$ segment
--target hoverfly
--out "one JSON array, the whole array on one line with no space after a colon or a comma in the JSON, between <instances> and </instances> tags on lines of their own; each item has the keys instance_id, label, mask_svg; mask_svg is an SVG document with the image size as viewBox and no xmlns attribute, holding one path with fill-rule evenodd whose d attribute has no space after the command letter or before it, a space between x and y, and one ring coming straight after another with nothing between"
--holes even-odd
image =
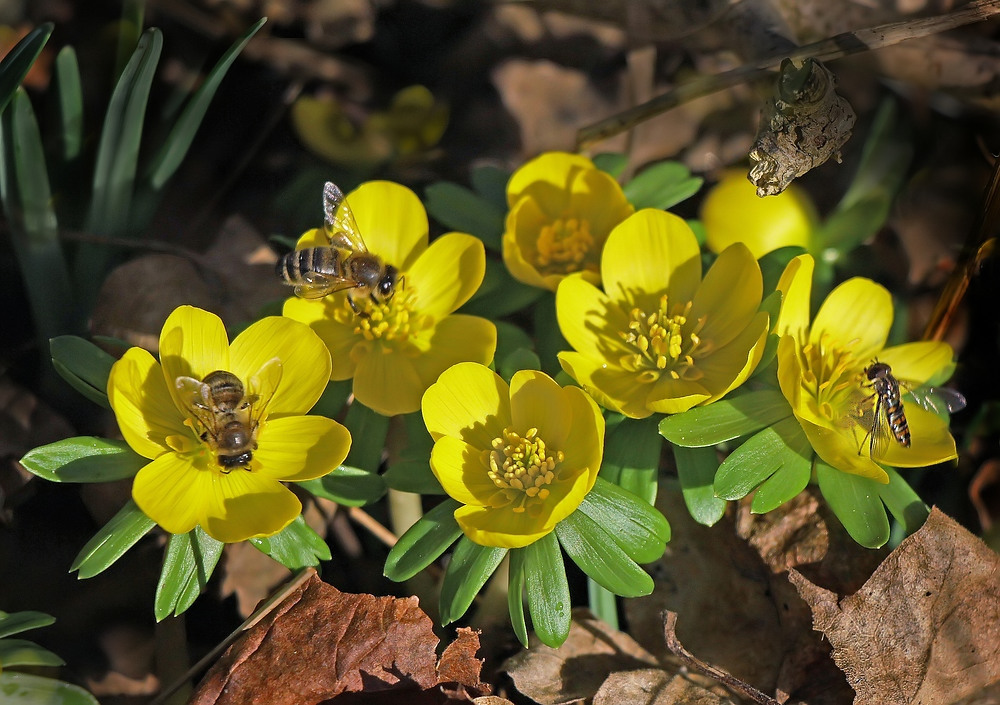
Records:
<instances>
[{"instance_id":1,"label":"hoverfly","mask_svg":"<svg viewBox=\"0 0 1000 705\"><path fill-rule=\"evenodd\" d=\"M240 379L231 372L220 370L212 371L201 380L186 376L177 377L175 383L182 401L201 427L199 438L209 445L215 454L218 465L227 473L238 467L249 470L257 440L262 415L281 378L282 366L279 358L271 358L249 381L249 394Z\"/></svg>"},{"instance_id":2,"label":"hoverfly","mask_svg":"<svg viewBox=\"0 0 1000 705\"><path fill-rule=\"evenodd\" d=\"M908 393L919 407L937 414L957 412L967 405L963 394L949 388L922 386L914 387L896 378L888 364L874 360L863 372L865 380L863 385L871 389L872 393L861 402L861 407L872 401L871 410L859 415L856 420L868 430L858 449L859 456L867 443L870 457L875 461L885 456L891 439L904 448L911 447L911 437L902 398L902 392Z\"/></svg>"},{"instance_id":3,"label":"hoverfly","mask_svg":"<svg viewBox=\"0 0 1000 705\"><path fill-rule=\"evenodd\" d=\"M326 182L323 195L324 231L331 244L327 247L311 247L284 254L277 263L275 270L284 283L295 287L295 295L307 299L319 299L338 291L346 290L348 301L355 314L365 316L356 301L367 297L376 304L388 303L403 280L395 266L386 263L378 256L368 251L353 214L342 191L334 183Z\"/></svg>"}]
</instances>

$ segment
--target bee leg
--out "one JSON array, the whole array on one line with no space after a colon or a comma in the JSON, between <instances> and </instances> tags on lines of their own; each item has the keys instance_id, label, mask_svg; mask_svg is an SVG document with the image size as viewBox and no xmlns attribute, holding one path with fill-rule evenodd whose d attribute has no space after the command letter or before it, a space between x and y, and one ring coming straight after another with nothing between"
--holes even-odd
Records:
<instances>
[{"instance_id":1,"label":"bee leg","mask_svg":"<svg viewBox=\"0 0 1000 705\"><path fill-rule=\"evenodd\" d=\"M347 299L350 306L355 314L356 315L363 318L370 318L370 314L360 309L352 296L348 293Z\"/></svg>"}]
</instances>

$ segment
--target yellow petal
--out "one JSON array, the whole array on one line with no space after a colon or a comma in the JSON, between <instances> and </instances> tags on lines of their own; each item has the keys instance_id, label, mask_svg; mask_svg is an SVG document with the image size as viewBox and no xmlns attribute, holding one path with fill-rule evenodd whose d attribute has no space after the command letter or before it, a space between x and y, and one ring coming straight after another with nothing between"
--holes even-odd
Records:
<instances>
[{"instance_id":1,"label":"yellow petal","mask_svg":"<svg viewBox=\"0 0 1000 705\"><path fill-rule=\"evenodd\" d=\"M953 350L948 343L937 341L920 341L887 348L878 353L878 359L891 367L894 376L909 383L922 384L953 364Z\"/></svg>"},{"instance_id":2,"label":"yellow petal","mask_svg":"<svg viewBox=\"0 0 1000 705\"><path fill-rule=\"evenodd\" d=\"M723 396L743 383L755 369L761 358L768 333L768 314L761 312L755 314L751 322L728 344L697 360L697 367L705 376L699 381L711 394L711 398L702 403L709 403Z\"/></svg>"},{"instance_id":3,"label":"yellow petal","mask_svg":"<svg viewBox=\"0 0 1000 705\"><path fill-rule=\"evenodd\" d=\"M572 426L563 447L565 467L582 469L578 474L584 477L579 502L592 488L603 458L605 427L605 421L600 409L591 397L582 390L575 387L566 387L561 391L571 408ZM581 491L571 487L566 494Z\"/></svg>"},{"instance_id":4,"label":"yellow petal","mask_svg":"<svg viewBox=\"0 0 1000 705\"><path fill-rule=\"evenodd\" d=\"M490 468L483 458L486 449L477 448L453 436L445 436L438 439L433 446L430 458L430 463L432 470L447 494L455 500L467 505L480 506L488 505L491 497L496 493L498 489L488 475Z\"/></svg>"},{"instance_id":5,"label":"yellow petal","mask_svg":"<svg viewBox=\"0 0 1000 705\"><path fill-rule=\"evenodd\" d=\"M797 344L795 339L791 334L780 337L776 356L777 360L777 375L780 388L783 394L793 409L801 411L803 406L801 399L802 393L802 372L797 353Z\"/></svg>"},{"instance_id":6,"label":"yellow petal","mask_svg":"<svg viewBox=\"0 0 1000 705\"><path fill-rule=\"evenodd\" d=\"M159 342L159 355L166 383L178 409L187 410L187 400L183 399L176 385L176 379L182 375L201 380L211 372L219 370L230 370L229 342L224 325L218 315L190 306L180 306L169 315L161 331Z\"/></svg>"},{"instance_id":7,"label":"yellow petal","mask_svg":"<svg viewBox=\"0 0 1000 705\"><path fill-rule=\"evenodd\" d=\"M635 302L644 296L658 296L666 292L671 303L683 304L691 300L701 280L701 259L699 246L693 232L683 219L667 212L651 209L644 209L627 218L611 232L603 250L601 261L601 273L605 290L611 299Z\"/></svg>"},{"instance_id":8,"label":"yellow petal","mask_svg":"<svg viewBox=\"0 0 1000 705\"><path fill-rule=\"evenodd\" d=\"M578 275L565 278L560 284L556 294L556 311L559 328L566 340L577 352L602 364L618 365L618 358L628 353L618 333L628 331L629 319L626 312L596 287Z\"/></svg>"},{"instance_id":9,"label":"yellow petal","mask_svg":"<svg viewBox=\"0 0 1000 705\"><path fill-rule=\"evenodd\" d=\"M312 247L329 246L330 242L328 237L322 228L314 228L301 235L296 244L296 250L308 248ZM321 219L323 215L319 215L317 219Z\"/></svg>"},{"instance_id":10,"label":"yellow petal","mask_svg":"<svg viewBox=\"0 0 1000 705\"><path fill-rule=\"evenodd\" d=\"M491 448L493 439L502 436L503 429L511 426L511 413L508 386L498 375L481 364L471 363L459 363L443 372L435 383L429 387L423 396L421 408L425 424L432 437L436 439L446 436L458 438L475 448L484 449Z\"/></svg>"},{"instance_id":11,"label":"yellow petal","mask_svg":"<svg viewBox=\"0 0 1000 705\"><path fill-rule=\"evenodd\" d=\"M566 440L573 422L571 403L569 397L563 395L563 389L547 375L541 372L532 370L522 370L514 373L510 383L510 395L512 427L517 433L524 434L531 428L537 428L539 436L552 451L565 450Z\"/></svg>"},{"instance_id":12,"label":"yellow petal","mask_svg":"<svg viewBox=\"0 0 1000 705\"><path fill-rule=\"evenodd\" d=\"M534 287L555 289L562 277L554 275L543 277L536 268L538 254L537 243L541 228L547 223L547 219L536 201L529 199L522 199L513 205L507 216L505 233L502 238L502 255L504 263L512 277L521 282Z\"/></svg>"},{"instance_id":13,"label":"yellow petal","mask_svg":"<svg viewBox=\"0 0 1000 705\"><path fill-rule=\"evenodd\" d=\"M425 210L418 197L409 189L397 183L386 181L372 181L364 183L346 197L368 250L404 272L409 270L420 254L426 249L428 241L428 222Z\"/></svg>"},{"instance_id":14,"label":"yellow petal","mask_svg":"<svg viewBox=\"0 0 1000 705\"><path fill-rule=\"evenodd\" d=\"M664 374L646 396L645 407L652 412L672 414L685 411L710 399L712 395L705 387L701 380L695 381L680 379L673 379L669 374Z\"/></svg>"},{"instance_id":15,"label":"yellow petal","mask_svg":"<svg viewBox=\"0 0 1000 705\"><path fill-rule=\"evenodd\" d=\"M612 229L634 213L634 208L628 201L621 187L615 179L602 170L593 168L576 173L571 183L569 209L570 213L588 222L591 234L596 238L592 259L596 265L600 260L600 250Z\"/></svg>"},{"instance_id":16,"label":"yellow petal","mask_svg":"<svg viewBox=\"0 0 1000 705\"><path fill-rule=\"evenodd\" d=\"M509 510L488 508L465 505L456 509L454 516L466 536L475 543L486 546L506 548L519 548L529 545L551 532L555 527L555 522L548 526L539 526L537 520L525 512L516 514Z\"/></svg>"},{"instance_id":17,"label":"yellow petal","mask_svg":"<svg viewBox=\"0 0 1000 705\"><path fill-rule=\"evenodd\" d=\"M817 217L814 207L805 191L793 184L780 194L763 198L757 197L755 187L746 177L745 170L728 170L717 185L710 190L702 204L701 219L705 227L707 246L717 254L736 242L743 242L757 259L769 252L784 246L800 246L808 249Z\"/></svg>"},{"instance_id":18,"label":"yellow petal","mask_svg":"<svg viewBox=\"0 0 1000 705\"><path fill-rule=\"evenodd\" d=\"M353 390L356 399L366 406L380 414L387 416L414 412L420 408L420 398L425 390L425 386L414 368L412 357L385 346L373 345L368 352L357 360L357 366L354 377Z\"/></svg>"},{"instance_id":19,"label":"yellow petal","mask_svg":"<svg viewBox=\"0 0 1000 705\"><path fill-rule=\"evenodd\" d=\"M818 344L826 335L825 344L849 349L856 360L863 361L873 358L882 350L892 324L893 312L891 296L885 288L868 279L856 277L842 283L833 290L822 304L813 322L810 332L810 341Z\"/></svg>"},{"instance_id":20,"label":"yellow petal","mask_svg":"<svg viewBox=\"0 0 1000 705\"><path fill-rule=\"evenodd\" d=\"M422 337L419 344L423 353L411 359L413 368L420 380L420 395L436 381L443 372L453 365L463 362L471 362L487 365L493 361L497 339L496 327L489 319L461 314L452 314L438 322L429 337Z\"/></svg>"},{"instance_id":21,"label":"yellow petal","mask_svg":"<svg viewBox=\"0 0 1000 705\"><path fill-rule=\"evenodd\" d=\"M258 435L258 449L254 453L255 471L265 477L283 481L302 481L317 478L327 474L343 463L351 446L351 435L345 427L331 419L319 416L294 416L268 420Z\"/></svg>"},{"instance_id":22,"label":"yellow petal","mask_svg":"<svg viewBox=\"0 0 1000 705\"><path fill-rule=\"evenodd\" d=\"M213 471L196 468L191 457L171 452L162 455L141 469L134 478L132 490L133 499L144 513L169 533L182 534L192 530L199 522L204 498L213 492L213 478L219 474Z\"/></svg>"},{"instance_id":23,"label":"yellow petal","mask_svg":"<svg viewBox=\"0 0 1000 705\"><path fill-rule=\"evenodd\" d=\"M882 468L865 455L859 454L859 441L851 428L828 428L808 421L796 413L796 416L816 454L827 464L844 472L870 478L884 484L888 482L888 476Z\"/></svg>"},{"instance_id":24,"label":"yellow petal","mask_svg":"<svg viewBox=\"0 0 1000 705\"><path fill-rule=\"evenodd\" d=\"M894 442L890 443L883 460L886 464L899 467L922 467L944 462L957 458L956 442L950 433L948 424L938 416L913 404L904 404L904 410L911 436L911 445L908 449Z\"/></svg>"},{"instance_id":25,"label":"yellow petal","mask_svg":"<svg viewBox=\"0 0 1000 705\"><path fill-rule=\"evenodd\" d=\"M131 448L144 457L155 458L169 450L165 438L174 435L192 435L192 431L183 425L184 418L179 412L166 385L160 366L148 351L133 346L112 367L108 381L108 397L123 436Z\"/></svg>"},{"instance_id":26,"label":"yellow petal","mask_svg":"<svg viewBox=\"0 0 1000 705\"><path fill-rule=\"evenodd\" d=\"M291 111L292 124L297 136L308 149L333 164L349 164L354 170L369 168L390 157L391 146L386 138L375 134L368 130L358 130L351 118L344 111L339 102L332 98L318 98L310 96L301 96L292 105Z\"/></svg>"},{"instance_id":27,"label":"yellow petal","mask_svg":"<svg viewBox=\"0 0 1000 705\"><path fill-rule=\"evenodd\" d=\"M800 255L787 263L776 289L781 291L783 296L780 314L774 332L779 335L790 335L798 339L804 339L804 335L809 329L811 316L810 301L814 261L811 255Z\"/></svg>"},{"instance_id":28,"label":"yellow petal","mask_svg":"<svg viewBox=\"0 0 1000 705\"><path fill-rule=\"evenodd\" d=\"M724 346L743 331L755 315L760 305L763 288L762 277L758 263L748 249L740 243L736 243L721 253L709 270L694 296L692 309L688 318L690 327L704 316L706 322L699 335L703 341L709 342L716 347Z\"/></svg>"},{"instance_id":29,"label":"yellow petal","mask_svg":"<svg viewBox=\"0 0 1000 705\"><path fill-rule=\"evenodd\" d=\"M201 512L200 523L205 531L216 540L228 543L239 542L250 538L270 536L281 531L299 515L302 508L300 502L293 493L277 481L259 474L242 470L234 470L227 474L213 473L214 483L210 492L197 499Z\"/></svg>"},{"instance_id":30,"label":"yellow petal","mask_svg":"<svg viewBox=\"0 0 1000 705\"><path fill-rule=\"evenodd\" d=\"M413 287L414 297L412 301L413 308L438 320L453 312L468 300L481 285L485 272L485 249L481 240L470 235L459 233L448 233L435 240L406 272L406 287Z\"/></svg>"},{"instance_id":31,"label":"yellow petal","mask_svg":"<svg viewBox=\"0 0 1000 705\"><path fill-rule=\"evenodd\" d=\"M647 418L653 411L647 407L647 398L651 388L651 384L640 382L636 374L625 371L617 367L611 367L602 362L575 352L560 352L557 357L563 370L569 375L604 408L622 413L631 418Z\"/></svg>"},{"instance_id":32,"label":"yellow petal","mask_svg":"<svg viewBox=\"0 0 1000 705\"><path fill-rule=\"evenodd\" d=\"M546 152L527 162L512 174L507 186L508 205L511 206L524 196L527 189L541 185L547 187L548 192L560 194L565 193L572 174L578 170L587 170L595 168L592 161L585 157L567 152Z\"/></svg>"},{"instance_id":33,"label":"yellow petal","mask_svg":"<svg viewBox=\"0 0 1000 705\"><path fill-rule=\"evenodd\" d=\"M271 316L257 321L237 336L231 347L231 370L246 384L268 361L277 358L283 367L280 382L266 408L267 417L302 414L311 409L326 388L332 368L330 354L324 342L306 325L288 317Z\"/></svg>"},{"instance_id":34,"label":"yellow petal","mask_svg":"<svg viewBox=\"0 0 1000 705\"><path fill-rule=\"evenodd\" d=\"M353 349L363 342L359 334L355 334L353 320L350 324L341 323L334 318L334 310L344 303L337 297L327 297L321 301L307 300L295 297L286 300L283 307L283 316L306 324L318 335L329 351L332 364L330 379L339 381L352 378L355 374L356 364Z\"/></svg>"}]
</instances>

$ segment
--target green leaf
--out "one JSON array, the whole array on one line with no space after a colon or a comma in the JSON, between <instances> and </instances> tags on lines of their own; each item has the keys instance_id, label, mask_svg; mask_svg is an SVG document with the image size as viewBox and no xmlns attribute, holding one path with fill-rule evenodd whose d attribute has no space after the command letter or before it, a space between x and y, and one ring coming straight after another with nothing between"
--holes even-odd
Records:
<instances>
[{"instance_id":1,"label":"green leaf","mask_svg":"<svg viewBox=\"0 0 1000 705\"><path fill-rule=\"evenodd\" d=\"M343 380L344 381L329 382L319 400L308 413L312 415L318 415L330 418L339 418L348 398L352 393L353 379Z\"/></svg>"},{"instance_id":2,"label":"green leaf","mask_svg":"<svg viewBox=\"0 0 1000 705\"><path fill-rule=\"evenodd\" d=\"M108 378L115 359L101 348L80 337L64 335L52 338L49 342L50 352L54 367L68 383L90 400L108 409L111 408L106 394Z\"/></svg>"},{"instance_id":3,"label":"green leaf","mask_svg":"<svg viewBox=\"0 0 1000 705\"><path fill-rule=\"evenodd\" d=\"M199 525L188 533L171 535L167 548L154 602L154 615L158 622L171 615L179 615L190 607L205 588L221 556L225 544L207 535Z\"/></svg>"},{"instance_id":4,"label":"green leaf","mask_svg":"<svg viewBox=\"0 0 1000 705\"><path fill-rule=\"evenodd\" d=\"M787 264L796 257L806 252L805 248L798 246L787 246L772 251L761 257L758 261L761 270L763 281L763 291L774 291Z\"/></svg>"},{"instance_id":5,"label":"green leaf","mask_svg":"<svg viewBox=\"0 0 1000 705\"><path fill-rule=\"evenodd\" d=\"M588 576L587 580L588 598L588 605L592 613L613 629L619 629L618 610L616 595L600 585Z\"/></svg>"},{"instance_id":6,"label":"green leaf","mask_svg":"<svg viewBox=\"0 0 1000 705\"><path fill-rule=\"evenodd\" d=\"M24 705L100 705L96 698L82 688L59 680L23 673L9 671L0 673L0 692L12 703L20 703Z\"/></svg>"},{"instance_id":7,"label":"green leaf","mask_svg":"<svg viewBox=\"0 0 1000 705\"><path fill-rule=\"evenodd\" d=\"M659 423L659 433L674 444L686 447L708 447L743 436L771 425L792 415L791 407L779 390L767 389L730 396L702 407L695 407L685 412L668 416Z\"/></svg>"},{"instance_id":8,"label":"green leaf","mask_svg":"<svg viewBox=\"0 0 1000 705\"><path fill-rule=\"evenodd\" d=\"M554 293L546 290L533 306L533 327L537 353L541 363L541 370L553 377L562 369L556 356L559 352L572 349L562 334L557 319Z\"/></svg>"},{"instance_id":9,"label":"green leaf","mask_svg":"<svg viewBox=\"0 0 1000 705\"><path fill-rule=\"evenodd\" d=\"M31 641L20 639L2 639L0 643L0 665L4 668L16 666L61 666L65 663L61 658L52 652L39 646Z\"/></svg>"},{"instance_id":10,"label":"green leaf","mask_svg":"<svg viewBox=\"0 0 1000 705\"><path fill-rule=\"evenodd\" d=\"M144 22L145 0L123 0L121 18L117 25L118 37L115 67L115 75L118 76L126 65L139 39Z\"/></svg>"},{"instance_id":11,"label":"green leaf","mask_svg":"<svg viewBox=\"0 0 1000 705\"><path fill-rule=\"evenodd\" d=\"M50 615L35 611L23 611L12 613L7 613L0 611L0 638L4 638L18 633L51 625L57 620Z\"/></svg>"},{"instance_id":12,"label":"green leaf","mask_svg":"<svg viewBox=\"0 0 1000 705\"><path fill-rule=\"evenodd\" d=\"M571 606L568 582L559 543L554 533L550 533L523 548L525 581L527 588L527 599L533 627L536 634L543 643L553 648L560 646L568 636L571 620Z\"/></svg>"},{"instance_id":13,"label":"green leaf","mask_svg":"<svg viewBox=\"0 0 1000 705\"><path fill-rule=\"evenodd\" d=\"M767 313L769 318L769 330L773 332L776 327L781 308L782 300L782 291L776 290L771 292L768 296L764 297L757 311L762 311ZM758 367L766 365L767 361L763 360L759 363Z\"/></svg>"},{"instance_id":14,"label":"green leaf","mask_svg":"<svg viewBox=\"0 0 1000 705\"><path fill-rule=\"evenodd\" d=\"M610 152L595 154L592 160L597 168L607 173L617 179L624 171L628 162L628 156L622 153Z\"/></svg>"},{"instance_id":15,"label":"green leaf","mask_svg":"<svg viewBox=\"0 0 1000 705\"><path fill-rule=\"evenodd\" d=\"M239 39L235 42L212 69L173 125L172 129L163 146L151 164L148 180L153 189L160 190L173 175L186 155L218 88L232 64L249 41L267 21L265 17L257 22Z\"/></svg>"},{"instance_id":16,"label":"green leaf","mask_svg":"<svg viewBox=\"0 0 1000 705\"><path fill-rule=\"evenodd\" d=\"M539 357L534 351L524 348L519 348L501 359L497 367L497 371L504 380L509 383L513 375L517 372L523 370L541 370L541 363Z\"/></svg>"},{"instance_id":17,"label":"green leaf","mask_svg":"<svg viewBox=\"0 0 1000 705\"><path fill-rule=\"evenodd\" d=\"M737 500L744 497L786 464L790 463L809 464L814 453L796 417L789 417L761 430L732 452L722 463L714 478L714 493L723 500Z\"/></svg>"},{"instance_id":18,"label":"green leaf","mask_svg":"<svg viewBox=\"0 0 1000 705\"><path fill-rule=\"evenodd\" d=\"M663 161L647 167L622 188L628 200L638 210L643 208L668 209L694 195L701 187L704 181L701 177L694 177L683 163L673 161Z\"/></svg>"},{"instance_id":19,"label":"green leaf","mask_svg":"<svg viewBox=\"0 0 1000 705\"><path fill-rule=\"evenodd\" d=\"M869 196L852 204L849 208L833 212L819 228L815 237L821 248L837 253L844 253L853 249L877 233L884 224L889 215L893 201L890 194L875 192Z\"/></svg>"},{"instance_id":20,"label":"green leaf","mask_svg":"<svg viewBox=\"0 0 1000 705\"><path fill-rule=\"evenodd\" d=\"M390 419L363 405L355 399L349 408L344 420L344 426L351 432L352 444L344 465L365 470L374 473L379 469L388 431Z\"/></svg>"},{"instance_id":21,"label":"green leaf","mask_svg":"<svg viewBox=\"0 0 1000 705\"><path fill-rule=\"evenodd\" d=\"M62 162L67 163L79 157L83 143L83 99L80 73L75 49L67 45L60 50L56 58L53 76L53 86L57 101L57 111L59 124L58 141Z\"/></svg>"},{"instance_id":22,"label":"green leaf","mask_svg":"<svg viewBox=\"0 0 1000 705\"><path fill-rule=\"evenodd\" d=\"M815 467L819 487L830 508L842 523L852 538L861 545L868 548L879 548L889 540L890 527L885 508L880 497L880 484L873 480L856 475L843 472L817 460Z\"/></svg>"},{"instance_id":23,"label":"green leaf","mask_svg":"<svg viewBox=\"0 0 1000 705\"><path fill-rule=\"evenodd\" d=\"M386 483L381 475L358 468L342 465L320 478L295 483L316 496L331 500L345 506L363 506L379 500L386 492Z\"/></svg>"},{"instance_id":24,"label":"green leaf","mask_svg":"<svg viewBox=\"0 0 1000 705\"><path fill-rule=\"evenodd\" d=\"M446 571L441 588L440 603L440 616L442 625L449 624L465 614L475 597L502 561L508 550L504 548L481 546L464 536L458 542Z\"/></svg>"},{"instance_id":25,"label":"green leaf","mask_svg":"<svg viewBox=\"0 0 1000 705\"><path fill-rule=\"evenodd\" d=\"M594 486L576 510L584 514L604 528L622 550L637 563L649 563L661 557L670 538L670 526L663 514L641 498L598 476Z\"/></svg>"},{"instance_id":26,"label":"green leaf","mask_svg":"<svg viewBox=\"0 0 1000 705\"><path fill-rule=\"evenodd\" d=\"M519 641L523 647L528 648L529 644L524 608L523 592L525 565L525 553L523 548L511 549L509 553L510 557L508 576L508 609L513 629Z\"/></svg>"},{"instance_id":27,"label":"green leaf","mask_svg":"<svg viewBox=\"0 0 1000 705\"><path fill-rule=\"evenodd\" d=\"M504 211L491 201L460 185L445 181L440 181L428 186L425 190L425 207L430 215L445 226L454 230L471 234L481 239L487 248L499 252L501 248L501 237L504 231Z\"/></svg>"},{"instance_id":28,"label":"green leaf","mask_svg":"<svg viewBox=\"0 0 1000 705\"><path fill-rule=\"evenodd\" d=\"M885 485L878 484L879 496L895 519L903 526L906 535L911 534L921 527L929 515L929 510L927 506L907 482L894 468L886 466L885 470L889 476L889 483Z\"/></svg>"},{"instance_id":29,"label":"green leaf","mask_svg":"<svg viewBox=\"0 0 1000 705\"><path fill-rule=\"evenodd\" d=\"M491 258L487 258L484 279L476 293L459 309L460 313L485 317L494 320L528 307L546 292L542 289L526 285L514 279L509 273L503 263Z\"/></svg>"},{"instance_id":30,"label":"green leaf","mask_svg":"<svg viewBox=\"0 0 1000 705\"><path fill-rule=\"evenodd\" d=\"M331 560L331 552L324 539L311 528L300 513L295 520L279 533L265 538L251 538L250 542L259 550L293 571L309 566L317 566L321 560Z\"/></svg>"},{"instance_id":31,"label":"green leaf","mask_svg":"<svg viewBox=\"0 0 1000 705\"><path fill-rule=\"evenodd\" d=\"M100 573L111 565L153 528L157 524L140 510L131 498L125 505L80 551L69 570L79 570L78 577L82 579L91 577Z\"/></svg>"},{"instance_id":32,"label":"green leaf","mask_svg":"<svg viewBox=\"0 0 1000 705\"><path fill-rule=\"evenodd\" d=\"M769 512L793 498L806 488L811 478L812 468L812 459L804 460L799 456L795 456L762 484L757 489L751 502L751 512L758 514Z\"/></svg>"},{"instance_id":33,"label":"green leaf","mask_svg":"<svg viewBox=\"0 0 1000 705\"><path fill-rule=\"evenodd\" d=\"M714 448L687 448L676 445L673 450L684 500L690 514L698 523L708 526L712 526L721 519L725 511L726 501L715 496L713 485L713 480L719 467L719 462Z\"/></svg>"},{"instance_id":34,"label":"green leaf","mask_svg":"<svg viewBox=\"0 0 1000 705\"><path fill-rule=\"evenodd\" d=\"M116 441L90 436L66 439L32 449L21 460L21 464L33 474L49 481L76 483L101 482L130 478L151 461L137 454L123 441Z\"/></svg>"},{"instance_id":35,"label":"green leaf","mask_svg":"<svg viewBox=\"0 0 1000 705\"><path fill-rule=\"evenodd\" d=\"M436 560L462 533L454 517L454 511L462 505L449 497L429 511L403 534L390 551L386 560L384 575L391 580L398 582L408 580Z\"/></svg>"},{"instance_id":36,"label":"green leaf","mask_svg":"<svg viewBox=\"0 0 1000 705\"><path fill-rule=\"evenodd\" d=\"M424 424L423 418L420 412L402 415L407 439L405 447L399 452L398 458L382 476L386 484L393 489L405 492L440 495L445 493L439 482L433 473L429 463L429 458L433 445L433 441Z\"/></svg>"},{"instance_id":37,"label":"green leaf","mask_svg":"<svg viewBox=\"0 0 1000 705\"><path fill-rule=\"evenodd\" d=\"M0 112L4 109L31 68L46 43L54 28L54 23L48 22L37 27L20 40L0 62Z\"/></svg>"},{"instance_id":38,"label":"green leaf","mask_svg":"<svg viewBox=\"0 0 1000 705\"><path fill-rule=\"evenodd\" d=\"M652 416L644 419L630 419L617 414L608 419L604 454L600 472L600 476L653 505L657 490L657 477L663 438L657 433L657 418Z\"/></svg>"},{"instance_id":39,"label":"green leaf","mask_svg":"<svg viewBox=\"0 0 1000 705\"><path fill-rule=\"evenodd\" d=\"M532 339L520 326L504 321L496 321L495 324L497 331L497 346L494 360L502 360L517 350L522 349L533 350L534 344Z\"/></svg>"},{"instance_id":40,"label":"green leaf","mask_svg":"<svg viewBox=\"0 0 1000 705\"><path fill-rule=\"evenodd\" d=\"M506 187L511 175L510 171L491 165L484 165L472 168L470 180L474 190L481 196L502 212L506 212L507 206Z\"/></svg>"},{"instance_id":41,"label":"green leaf","mask_svg":"<svg viewBox=\"0 0 1000 705\"><path fill-rule=\"evenodd\" d=\"M602 526L580 511L576 511L556 525L555 531L560 543L574 562L590 577L601 586L614 593L626 597L636 597L650 594L654 588L652 578L627 555Z\"/></svg>"}]
</instances>

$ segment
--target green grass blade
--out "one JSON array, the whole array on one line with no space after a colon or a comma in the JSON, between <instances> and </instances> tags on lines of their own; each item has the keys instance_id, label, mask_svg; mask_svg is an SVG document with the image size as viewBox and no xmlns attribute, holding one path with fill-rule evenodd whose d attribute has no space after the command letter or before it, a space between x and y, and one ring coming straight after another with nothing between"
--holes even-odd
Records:
<instances>
[{"instance_id":1,"label":"green grass blade","mask_svg":"<svg viewBox=\"0 0 1000 705\"><path fill-rule=\"evenodd\" d=\"M81 80L77 56L73 47L65 46L58 54L55 63L53 86L57 102L59 156L64 163L72 162L79 157L83 142L83 101Z\"/></svg>"},{"instance_id":2,"label":"green grass blade","mask_svg":"<svg viewBox=\"0 0 1000 705\"><path fill-rule=\"evenodd\" d=\"M160 151L152 163L148 176L149 185L155 190L160 190L175 172L187 153L208 108L218 88L230 67L248 42L266 22L266 18L262 18L256 23L236 42L232 45L215 66L179 116Z\"/></svg>"},{"instance_id":3,"label":"green grass blade","mask_svg":"<svg viewBox=\"0 0 1000 705\"><path fill-rule=\"evenodd\" d=\"M48 705L99 705L98 700L82 688L56 679L23 673L9 671L0 674L0 692L12 702L34 705L40 703Z\"/></svg>"},{"instance_id":4,"label":"green grass blade","mask_svg":"<svg viewBox=\"0 0 1000 705\"><path fill-rule=\"evenodd\" d=\"M15 46L0 62L0 111L5 108L26 75L31 68L55 27L53 23L45 23L34 29L21 40Z\"/></svg>"},{"instance_id":5,"label":"green grass blade","mask_svg":"<svg viewBox=\"0 0 1000 705\"><path fill-rule=\"evenodd\" d=\"M80 579L91 577L98 574L110 566L154 527L156 523L144 514L131 498L122 509L83 547L71 566L69 571L78 570Z\"/></svg>"},{"instance_id":6,"label":"green grass blade","mask_svg":"<svg viewBox=\"0 0 1000 705\"><path fill-rule=\"evenodd\" d=\"M558 541L554 533L550 533L524 548L524 570L528 604L535 633L544 644L556 648L564 642L570 630L571 614L570 592L564 564Z\"/></svg>"},{"instance_id":7,"label":"green grass blade","mask_svg":"<svg viewBox=\"0 0 1000 705\"><path fill-rule=\"evenodd\" d=\"M442 626L448 624L460 618L467 610L476 596L496 569L509 550L504 548L482 546L463 536L458 542L445 574L440 595L440 613Z\"/></svg>"},{"instance_id":8,"label":"green grass blade","mask_svg":"<svg viewBox=\"0 0 1000 705\"><path fill-rule=\"evenodd\" d=\"M114 76L119 77L126 66L138 42L144 21L145 0L123 0L122 14L118 24L118 39L116 57L114 69Z\"/></svg>"},{"instance_id":9,"label":"green grass blade","mask_svg":"<svg viewBox=\"0 0 1000 705\"><path fill-rule=\"evenodd\" d=\"M51 625L55 622L55 618L47 614L35 611L21 611L13 613L6 613L0 612L0 638L4 638L18 633Z\"/></svg>"}]
</instances>

